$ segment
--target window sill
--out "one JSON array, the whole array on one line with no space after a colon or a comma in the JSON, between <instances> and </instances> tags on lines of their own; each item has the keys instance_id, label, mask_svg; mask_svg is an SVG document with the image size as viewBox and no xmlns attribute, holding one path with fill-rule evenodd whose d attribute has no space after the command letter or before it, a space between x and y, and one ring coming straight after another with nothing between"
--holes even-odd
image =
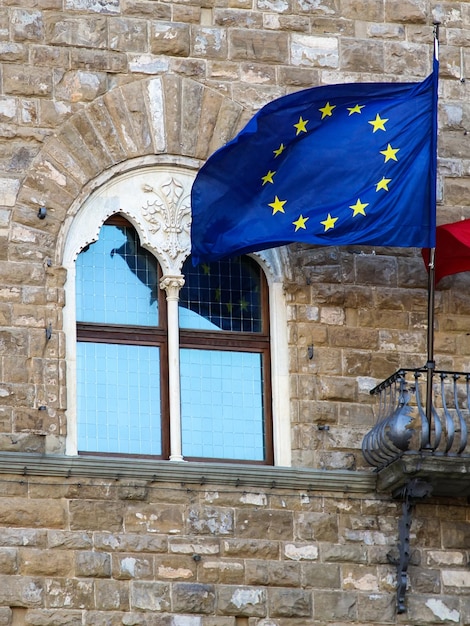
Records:
<instances>
[{"instance_id":1,"label":"window sill","mask_svg":"<svg viewBox=\"0 0 470 626\"><path fill-rule=\"evenodd\" d=\"M367 493L374 492L376 488L377 474L367 471L323 470L295 467L271 467L241 464L224 464L193 462L156 461L149 459L116 457L43 455L31 453L0 452L0 474L20 474L26 476L55 476L67 478L78 477L87 477L105 479L127 479L146 480L154 482L175 482L189 484L217 484L266 488L282 488L313 491L333 491L351 493Z\"/></svg>"}]
</instances>

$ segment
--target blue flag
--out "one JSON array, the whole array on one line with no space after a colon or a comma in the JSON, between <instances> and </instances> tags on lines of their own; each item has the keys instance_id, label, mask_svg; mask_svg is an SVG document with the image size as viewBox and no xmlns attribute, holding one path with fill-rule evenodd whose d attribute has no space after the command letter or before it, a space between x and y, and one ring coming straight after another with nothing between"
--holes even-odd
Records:
<instances>
[{"instance_id":1,"label":"blue flag","mask_svg":"<svg viewBox=\"0 0 470 626\"><path fill-rule=\"evenodd\" d=\"M192 187L192 256L195 264L294 242L322 245L364 245L406 247L435 247L437 128L437 86L438 64L435 59L432 74L421 83L366 83L320 86L284 96L263 107L234 139L214 153L200 170Z\"/></svg>"}]
</instances>

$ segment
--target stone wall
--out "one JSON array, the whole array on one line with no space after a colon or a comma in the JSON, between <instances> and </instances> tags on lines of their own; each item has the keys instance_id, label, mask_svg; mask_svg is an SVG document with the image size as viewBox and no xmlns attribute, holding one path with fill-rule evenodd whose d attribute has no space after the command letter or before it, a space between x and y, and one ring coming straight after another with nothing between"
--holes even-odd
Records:
<instances>
[{"instance_id":1,"label":"stone wall","mask_svg":"<svg viewBox=\"0 0 470 626\"><path fill-rule=\"evenodd\" d=\"M397 520L401 504L371 494L337 493L291 489L260 489L139 481L18 476L4 474L0 481L0 623L6 626L25 623L31 626L79 625L114 626L125 624L183 626L298 626L336 624L391 624L470 623L468 556L468 525L464 506L419 505L413 525L413 546L406 620L396 622L394 569L388 560L397 556Z\"/></svg>"},{"instance_id":2,"label":"stone wall","mask_svg":"<svg viewBox=\"0 0 470 626\"><path fill-rule=\"evenodd\" d=\"M63 455L66 433L65 338L62 323L65 273L61 263L64 229L89 193L109 174L128 164L202 162L237 131L260 106L280 95L314 85L349 81L422 80L431 70L433 20L440 21L439 222L469 217L470 168L469 125L470 3L423 0L211 0L158 2L154 0L3 0L0 4L0 444L2 454ZM412 529L412 555L406 616L395 614L396 557L401 504L371 489L356 493L340 490L242 486L102 478L98 475L61 477L1 470L0 479L0 626L96 625L101 626L276 626L470 623L468 593L469 509L465 501L426 501L415 508ZM418 250L314 248L292 244L289 249L292 276L285 277L289 331L290 399L294 464L300 467L366 473L360 450L361 439L374 421L369 389L399 368L423 365L426 354L426 273ZM439 367L470 371L470 279L464 274L442 280L436 295L436 356ZM37 217L40 206L47 207L47 219Z\"/></svg>"}]
</instances>

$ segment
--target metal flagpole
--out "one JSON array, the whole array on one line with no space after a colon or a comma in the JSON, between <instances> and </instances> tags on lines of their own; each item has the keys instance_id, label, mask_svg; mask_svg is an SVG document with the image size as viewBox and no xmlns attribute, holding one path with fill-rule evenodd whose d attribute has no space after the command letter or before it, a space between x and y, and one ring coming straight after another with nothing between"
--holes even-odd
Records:
<instances>
[{"instance_id":1,"label":"metal flagpole","mask_svg":"<svg viewBox=\"0 0 470 626\"><path fill-rule=\"evenodd\" d=\"M427 441L422 441L422 449L432 449L430 438L433 408L433 377L435 368L434 351L434 334L435 312L435 259L436 251L434 246L429 252L428 273L427 333L427 357L426 368L427 372L426 383L426 417L428 424L428 428ZM437 62L439 58L439 23L434 23L434 57ZM437 152L437 144L433 147ZM431 207L434 211L436 207Z\"/></svg>"}]
</instances>

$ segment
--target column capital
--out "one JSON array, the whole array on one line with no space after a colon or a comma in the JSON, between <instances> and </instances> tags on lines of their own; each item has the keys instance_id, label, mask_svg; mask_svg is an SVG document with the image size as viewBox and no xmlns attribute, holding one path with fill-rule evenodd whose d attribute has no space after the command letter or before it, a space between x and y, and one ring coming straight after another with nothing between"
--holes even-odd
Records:
<instances>
[{"instance_id":1,"label":"column capital","mask_svg":"<svg viewBox=\"0 0 470 626\"><path fill-rule=\"evenodd\" d=\"M183 275L164 275L160 281L160 288L166 290L167 300L179 300L179 293L185 282Z\"/></svg>"}]
</instances>

